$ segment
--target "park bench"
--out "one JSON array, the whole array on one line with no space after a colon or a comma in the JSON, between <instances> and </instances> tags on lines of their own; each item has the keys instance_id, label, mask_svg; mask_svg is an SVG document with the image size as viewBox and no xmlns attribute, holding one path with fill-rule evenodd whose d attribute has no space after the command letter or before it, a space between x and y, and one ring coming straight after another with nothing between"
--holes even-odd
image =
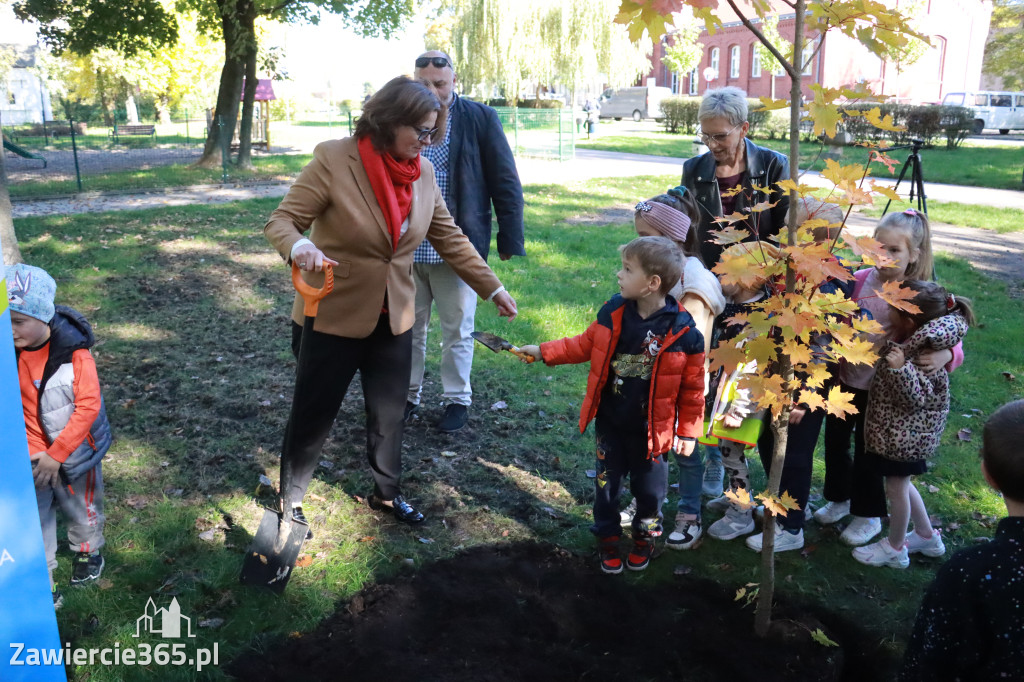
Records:
<instances>
[{"instance_id":1,"label":"park bench","mask_svg":"<svg viewBox=\"0 0 1024 682\"><path fill-rule=\"evenodd\" d=\"M116 142L120 136L146 136L155 137L155 125L149 124L128 124L124 125L116 125L110 132L110 136Z\"/></svg>"}]
</instances>

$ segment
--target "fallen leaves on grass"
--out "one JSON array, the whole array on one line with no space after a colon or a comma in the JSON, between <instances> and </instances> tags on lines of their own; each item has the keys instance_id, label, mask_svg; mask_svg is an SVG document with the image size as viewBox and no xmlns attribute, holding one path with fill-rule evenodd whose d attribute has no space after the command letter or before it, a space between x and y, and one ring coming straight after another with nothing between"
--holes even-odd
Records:
<instances>
[{"instance_id":1,"label":"fallen leaves on grass","mask_svg":"<svg viewBox=\"0 0 1024 682\"><path fill-rule=\"evenodd\" d=\"M300 568L310 566L312 563L313 559L311 555L306 553L303 553L298 556L295 563L295 567Z\"/></svg>"},{"instance_id":2,"label":"fallen leaves on grass","mask_svg":"<svg viewBox=\"0 0 1024 682\"><path fill-rule=\"evenodd\" d=\"M207 542L212 542L215 540L215 536L216 532L215 529L210 529L199 534L199 538Z\"/></svg>"},{"instance_id":3,"label":"fallen leaves on grass","mask_svg":"<svg viewBox=\"0 0 1024 682\"><path fill-rule=\"evenodd\" d=\"M509 408L507 402L503 400L499 400L491 405L490 408L491 411L497 411Z\"/></svg>"},{"instance_id":4,"label":"fallen leaves on grass","mask_svg":"<svg viewBox=\"0 0 1024 682\"><path fill-rule=\"evenodd\" d=\"M957 433L957 437L959 441L964 442L971 442L972 438L972 430L968 428L961 428Z\"/></svg>"}]
</instances>

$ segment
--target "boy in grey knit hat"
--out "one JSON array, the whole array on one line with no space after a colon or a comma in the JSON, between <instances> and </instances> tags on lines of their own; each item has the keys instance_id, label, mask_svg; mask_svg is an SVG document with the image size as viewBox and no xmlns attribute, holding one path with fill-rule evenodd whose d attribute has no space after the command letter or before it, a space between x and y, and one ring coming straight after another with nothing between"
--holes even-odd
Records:
<instances>
[{"instance_id":1,"label":"boy in grey knit hat","mask_svg":"<svg viewBox=\"0 0 1024 682\"><path fill-rule=\"evenodd\" d=\"M27 438L50 577L57 566L56 506L67 516L69 544L75 555L70 583L76 585L95 581L102 572L104 560L99 551L104 544L103 485L100 461L111 445L111 431L104 408L95 362L89 350L95 340L91 327L82 315L71 308L53 305L57 284L43 269L23 264L4 266ZM53 586L55 609L62 604L62 594Z\"/></svg>"}]
</instances>

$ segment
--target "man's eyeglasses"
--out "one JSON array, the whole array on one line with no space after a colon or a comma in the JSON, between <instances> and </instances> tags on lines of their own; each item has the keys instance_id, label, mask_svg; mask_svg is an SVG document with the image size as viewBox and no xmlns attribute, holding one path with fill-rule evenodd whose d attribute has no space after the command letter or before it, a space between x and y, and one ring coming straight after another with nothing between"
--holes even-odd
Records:
<instances>
[{"instance_id":1,"label":"man's eyeglasses","mask_svg":"<svg viewBox=\"0 0 1024 682\"><path fill-rule=\"evenodd\" d=\"M419 142L423 142L430 138L432 138L436 135L438 131L437 127L430 129L423 129L414 127L417 133L417 138Z\"/></svg>"},{"instance_id":2,"label":"man's eyeglasses","mask_svg":"<svg viewBox=\"0 0 1024 682\"><path fill-rule=\"evenodd\" d=\"M714 134L708 135L698 130L698 136L702 143L706 145L710 142L721 145L729 136L729 135L742 125L741 123L724 133Z\"/></svg>"},{"instance_id":3,"label":"man's eyeglasses","mask_svg":"<svg viewBox=\"0 0 1024 682\"><path fill-rule=\"evenodd\" d=\"M435 67L440 68L450 67L451 65L448 59L444 57L418 57L415 61L415 66L418 68L424 68L431 64Z\"/></svg>"}]
</instances>

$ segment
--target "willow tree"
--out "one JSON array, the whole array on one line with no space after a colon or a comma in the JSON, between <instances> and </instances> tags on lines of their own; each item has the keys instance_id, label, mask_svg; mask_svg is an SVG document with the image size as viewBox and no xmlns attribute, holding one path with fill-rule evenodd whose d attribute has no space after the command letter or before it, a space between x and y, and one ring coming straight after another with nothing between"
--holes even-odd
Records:
<instances>
[{"instance_id":1,"label":"willow tree","mask_svg":"<svg viewBox=\"0 0 1024 682\"><path fill-rule=\"evenodd\" d=\"M770 413L774 445L767 491L757 496L765 505L760 582L756 599L755 630L761 637L769 633L774 586L775 518L795 507L795 500L779 489L787 445L789 418L795 403L843 417L855 411L850 395L835 387L825 390L829 364L842 359L855 364L872 364L876 355L864 335L880 329L874 321L859 319L857 303L837 294L821 294L819 283L827 279L852 280L852 276L831 258L837 246L849 246L864 265L888 262L876 242L867 238L853 238L840 232L830 244L813 241L812 229L829 223L813 216L800 226L797 211L790 211L786 232L780 236L780 255L775 259L762 250L759 264L752 265L746 258L724 258L714 268L724 283L749 283L761 277L779 283L780 295L768 297L750 314L732 318L745 327L735 340L712 351L712 369L756 359L758 371L743 382ZM802 46L786 54L762 31L762 22L772 14L771 3L760 0L741 6L734 0L725 0L732 14L783 67L790 80L789 101L761 100L765 108L790 110L789 160L791 177L780 182L777 188L789 193L791 207L818 188L799 185L799 124L805 116L812 122L814 132L834 137L844 116L862 115L878 127L893 129L891 120L882 119L877 108L862 113L842 106L848 102L874 98L865 89L810 87L814 97L803 106L802 76L806 63L814 58L823 41L807 51L808 39L835 30L861 42L871 52L883 56L906 50L912 39L925 39L911 28L908 17L876 0L779 0L794 11L792 46ZM716 11L720 0L622 0L619 21L627 25L633 39L662 37L675 14L688 7L712 35L724 25ZM865 166L841 166L830 159L823 176L835 185L826 200L847 207L847 216L854 205L872 204L874 191L898 200L892 188L872 185L864 188ZM750 242L752 251L758 251L757 232L750 227L747 215L735 213L720 220L723 226L713 237L720 244ZM878 295L895 307L907 308L906 293L894 282ZM776 205L765 201L750 207L755 214ZM747 500L734 496L738 504Z\"/></svg>"},{"instance_id":2,"label":"willow tree","mask_svg":"<svg viewBox=\"0 0 1024 682\"><path fill-rule=\"evenodd\" d=\"M584 82L599 80L610 86L629 85L649 69L650 40L631 41L624 29L612 22L617 13L618 0L595 0L589 3L570 2L566 0L523 0L513 3L500 0L451 0L451 48L460 80L467 90L479 85L497 85L509 101L519 100L524 82L561 83L573 93Z\"/></svg>"},{"instance_id":3,"label":"willow tree","mask_svg":"<svg viewBox=\"0 0 1024 682\"><path fill-rule=\"evenodd\" d=\"M987 45L984 58L984 72L1000 77L1003 81L1003 86L1009 89L1019 89L1024 87L1024 59L1020 58L1024 50L1024 2L1020 0L995 0L993 8L992 23L992 36Z\"/></svg>"}]
</instances>

